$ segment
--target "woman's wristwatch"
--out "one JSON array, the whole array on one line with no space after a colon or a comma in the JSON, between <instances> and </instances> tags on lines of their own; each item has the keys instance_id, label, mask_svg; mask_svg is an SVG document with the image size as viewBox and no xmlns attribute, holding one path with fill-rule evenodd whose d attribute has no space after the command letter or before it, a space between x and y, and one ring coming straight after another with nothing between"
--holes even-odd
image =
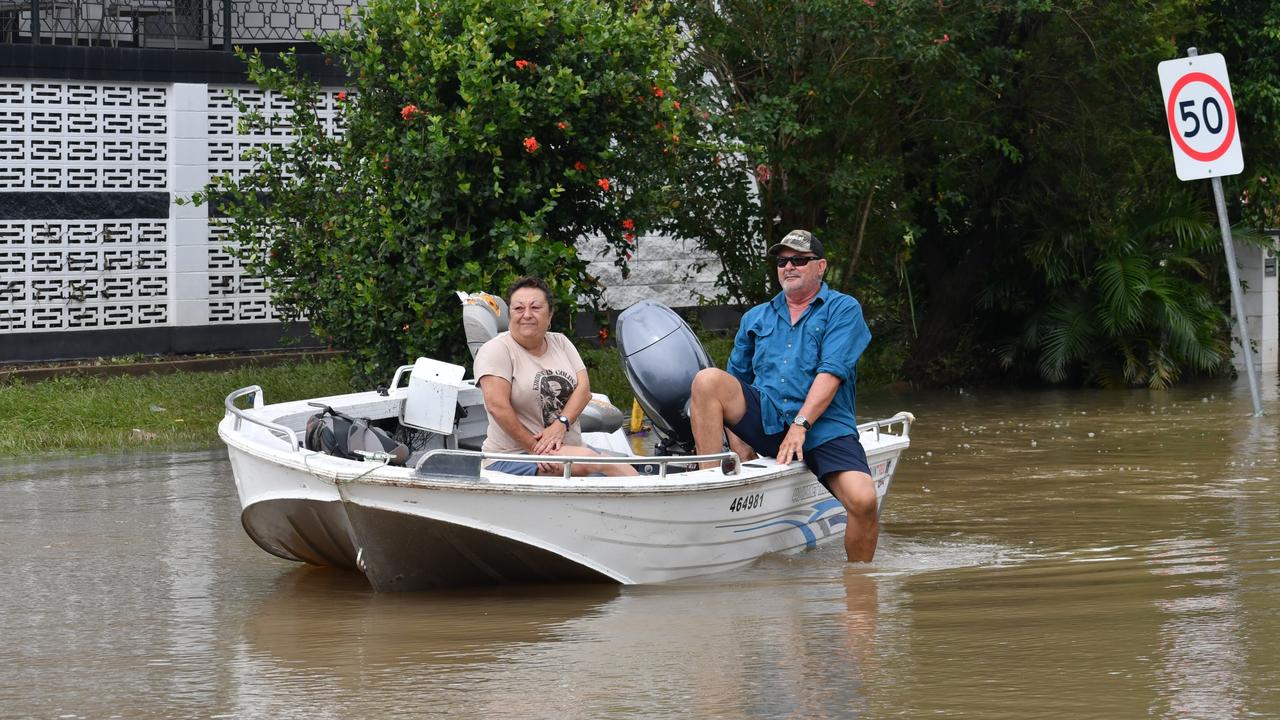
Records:
<instances>
[{"instance_id":1,"label":"woman's wristwatch","mask_svg":"<svg viewBox=\"0 0 1280 720\"><path fill-rule=\"evenodd\" d=\"M798 425L807 431L811 429L812 425L803 415L796 415L793 421L793 424Z\"/></svg>"},{"instance_id":2,"label":"woman's wristwatch","mask_svg":"<svg viewBox=\"0 0 1280 720\"><path fill-rule=\"evenodd\" d=\"M566 429L571 429L571 423L568 417L564 415L559 415L556 419L565 425Z\"/></svg>"}]
</instances>

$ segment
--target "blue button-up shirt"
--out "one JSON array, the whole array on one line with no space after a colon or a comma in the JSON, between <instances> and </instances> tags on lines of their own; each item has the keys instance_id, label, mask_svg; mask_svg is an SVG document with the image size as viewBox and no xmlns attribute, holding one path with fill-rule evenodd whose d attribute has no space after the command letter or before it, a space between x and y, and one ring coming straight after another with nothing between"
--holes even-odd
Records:
<instances>
[{"instance_id":1,"label":"blue button-up shirt","mask_svg":"<svg viewBox=\"0 0 1280 720\"><path fill-rule=\"evenodd\" d=\"M728 372L760 391L763 426L766 433L773 434L785 431L800 409L818 373L828 373L840 379L841 383L829 407L816 419L806 437L804 448L808 449L835 438L856 433L855 405L856 363L872 338L860 305L852 296L831 289L823 282L818 294L796 323L792 326L784 294L780 293L769 302L752 308L743 317L727 367Z\"/></svg>"}]
</instances>

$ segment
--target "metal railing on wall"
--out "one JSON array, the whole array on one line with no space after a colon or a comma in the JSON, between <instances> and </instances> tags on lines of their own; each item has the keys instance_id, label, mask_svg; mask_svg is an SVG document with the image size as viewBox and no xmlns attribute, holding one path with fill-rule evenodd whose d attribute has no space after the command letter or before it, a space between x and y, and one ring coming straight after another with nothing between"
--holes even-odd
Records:
<instances>
[{"instance_id":1,"label":"metal railing on wall","mask_svg":"<svg viewBox=\"0 0 1280 720\"><path fill-rule=\"evenodd\" d=\"M351 22L350 11L360 4L359 0L86 0L0 0L0 43L181 49L229 50L238 45L273 45L285 43L307 43L307 33L320 34L341 30Z\"/></svg>"}]
</instances>

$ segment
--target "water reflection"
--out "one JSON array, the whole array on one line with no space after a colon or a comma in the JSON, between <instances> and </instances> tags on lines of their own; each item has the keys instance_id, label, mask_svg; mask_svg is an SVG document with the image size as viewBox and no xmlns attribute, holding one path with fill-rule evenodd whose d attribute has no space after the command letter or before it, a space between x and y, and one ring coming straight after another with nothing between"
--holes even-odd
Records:
<instances>
[{"instance_id":1,"label":"water reflection","mask_svg":"<svg viewBox=\"0 0 1280 720\"><path fill-rule=\"evenodd\" d=\"M1152 705L1152 714L1170 718L1198 717L1227 718L1240 717L1245 708L1244 667L1245 656L1240 617L1242 610L1237 591L1237 580L1219 549L1209 540L1174 540L1154 550L1150 561L1155 575L1177 579L1167 587L1178 595L1155 601L1155 606L1168 617L1160 626L1156 654L1161 663L1157 672L1161 684L1169 690Z\"/></svg>"},{"instance_id":2,"label":"water reflection","mask_svg":"<svg viewBox=\"0 0 1280 720\"><path fill-rule=\"evenodd\" d=\"M871 567L846 567L838 547L766 559L739 573L660 586L509 588L401 595L374 595L359 575L301 567L265 554L244 535L226 458L219 452L65 459L0 466L0 635L0 714L22 717L378 717L403 713L432 716L818 718L954 715L988 718L1063 717L1280 717L1280 440L1274 420L1250 418L1247 385L1217 384L1168 392L958 392L860 397L864 417L910 408L920 419L886 505L879 555ZM1272 419L1280 414L1273 386L1265 395Z\"/></svg>"},{"instance_id":3,"label":"water reflection","mask_svg":"<svg viewBox=\"0 0 1280 720\"><path fill-rule=\"evenodd\" d=\"M254 657L270 658L284 666L300 660L318 671L341 675L356 667L383 667L461 664L492 661L512 645L541 642L553 636L561 625L576 618L597 614L619 597L620 586L595 584L447 590L430 593L375 594L361 575L324 568L300 567L282 576L274 589L251 611L243 626L244 639Z\"/></svg>"}]
</instances>

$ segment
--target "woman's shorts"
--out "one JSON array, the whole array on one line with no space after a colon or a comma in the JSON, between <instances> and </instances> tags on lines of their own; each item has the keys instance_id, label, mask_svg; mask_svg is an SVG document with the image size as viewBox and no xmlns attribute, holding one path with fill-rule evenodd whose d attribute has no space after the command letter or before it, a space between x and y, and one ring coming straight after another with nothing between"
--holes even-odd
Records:
<instances>
[{"instance_id":1,"label":"woman's shorts","mask_svg":"<svg viewBox=\"0 0 1280 720\"><path fill-rule=\"evenodd\" d=\"M534 462L530 462L501 460L489 464L485 469L514 475L529 476L537 475L538 471L538 464Z\"/></svg>"}]
</instances>

